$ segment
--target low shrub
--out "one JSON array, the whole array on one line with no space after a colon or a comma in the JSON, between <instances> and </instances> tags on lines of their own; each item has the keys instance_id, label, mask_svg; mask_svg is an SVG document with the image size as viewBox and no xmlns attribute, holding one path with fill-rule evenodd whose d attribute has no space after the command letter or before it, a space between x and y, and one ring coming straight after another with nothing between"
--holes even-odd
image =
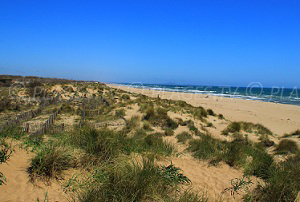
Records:
<instances>
[{"instance_id":1,"label":"low shrub","mask_svg":"<svg viewBox=\"0 0 300 202\"><path fill-rule=\"evenodd\" d=\"M13 150L12 150L10 145L6 143L4 139L0 138L0 164L4 163L11 157Z\"/></svg>"},{"instance_id":2,"label":"low shrub","mask_svg":"<svg viewBox=\"0 0 300 202\"><path fill-rule=\"evenodd\" d=\"M116 133L113 131L107 129L97 130L89 126L86 126L78 132L75 132L71 134L70 142L71 144L80 148L84 150L88 155L92 155L96 157L100 160L106 161L114 158L118 155L120 151L119 151L122 147L122 142L123 138L121 133Z\"/></svg>"},{"instance_id":3,"label":"low shrub","mask_svg":"<svg viewBox=\"0 0 300 202\"><path fill-rule=\"evenodd\" d=\"M140 123L140 119L139 116L133 116L128 120L126 120L126 128L129 132L130 131L139 127Z\"/></svg>"},{"instance_id":4,"label":"low shrub","mask_svg":"<svg viewBox=\"0 0 300 202\"><path fill-rule=\"evenodd\" d=\"M172 167L171 171L166 168L162 168L155 165L153 159L143 159L141 163L133 162L121 162L115 165L111 165L96 172L94 176L91 184L86 191L80 193L78 198L80 202L112 201L163 201L170 200L176 191L177 187L182 183L182 178L184 183L187 178L182 175L178 175L178 168Z\"/></svg>"},{"instance_id":5,"label":"low shrub","mask_svg":"<svg viewBox=\"0 0 300 202\"><path fill-rule=\"evenodd\" d=\"M121 98L124 100L130 100L130 96L127 94L122 94Z\"/></svg>"},{"instance_id":6,"label":"low shrub","mask_svg":"<svg viewBox=\"0 0 300 202\"><path fill-rule=\"evenodd\" d=\"M119 118L123 118L125 115L125 110L123 109L119 109L121 110L116 110L115 112L115 116Z\"/></svg>"},{"instance_id":7,"label":"low shrub","mask_svg":"<svg viewBox=\"0 0 300 202\"><path fill-rule=\"evenodd\" d=\"M159 134L150 134L146 136L140 144L141 144L140 147L141 147L143 151L150 152L157 154L166 155L168 156L172 154L175 150L174 146L170 143L163 140L161 135Z\"/></svg>"},{"instance_id":8,"label":"low shrub","mask_svg":"<svg viewBox=\"0 0 300 202\"><path fill-rule=\"evenodd\" d=\"M164 132L164 135L167 136L173 136L174 134L174 130L173 130L170 128L166 128Z\"/></svg>"},{"instance_id":9,"label":"low shrub","mask_svg":"<svg viewBox=\"0 0 300 202\"><path fill-rule=\"evenodd\" d=\"M224 118L223 114L219 114L218 117L219 119L223 120Z\"/></svg>"},{"instance_id":10,"label":"low shrub","mask_svg":"<svg viewBox=\"0 0 300 202\"><path fill-rule=\"evenodd\" d=\"M215 116L216 115L212 109L207 109L207 114L211 116Z\"/></svg>"},{"instance_id":11,"label":"low shrub","mask_svg":"<svg viewBox=\"0 0 300 202\"><path fill-rule=\"evenodd\" d=\"M151 126L148 122L145 121L143 125L143 129L149 131L153 131L152 127Z\"/></svg>"},{"instance_id":12,"label":"low shrub","mask_svg":"<svg viewBox=\"0 0 300 202\"><path fill-rule=\"evenodd\" d=\"M257 134L266 135L272 135L273 133L267 128L260 124L256 124L248 122L233 122L229 124L226 129L225 128L222 132L223 135L227 135L230 133L240 132L242 130L246 132L253 133L251 132L256 132Z\"/></svg>"},{"instance_id":13,"label":"low shrub","mask_svg":"<svg viewBox=\"0 0 300 202\"><path fill-rule=\"evenodd\" d=\"M266 181L265 186L259 186L255 191L252 197L253 201L295 201L300 189L300 174L299 176L300 168L300 155L298 152L297 155L288 158L286 161L279 163L279 165L273 165L270 170L270 177Z\"/></svg>"},{"instance_id":14,"label":"low shrub","mask_svg":"<svg viewBox=\"0 0 300 202\"><path fill-rule=\"evenodd\" d=\"M75 158L69 154L69 152L63 147L52 144L47 144L40 148L41 149L31 161L30 168L29 166L28 171L32 180L33 180L37 177L46 178L46 179L53 178L57 178L61 177L61 175L62 171L75 166Z\"/></svg>"},{"instance_id":15,"label":"low shrub","mask_svg":"<svg viewBox=\"0 0 300 202\"><path fill-rule=\"evenodd\" d=\"M299 149L296 142L292 141L293 140L284 139L282 140L281 140L275 150L277 154L284 154L291 153L295 153L299 151Z\"/></svg>"},{"instance_id":16,"label":"low shrub","mask_svg":"<svg viewBox=\"0 0 300 202\"><path fill-rule=\"evenodd\" d=\"M149 123L150 123L155 126L160 126L163 128L167 128L174 129L178 127L178 124L167 115L167 111L160 107L155 110L153 109L155 108L151 107L147 109L146 114L143 119L149 121Z\"/></svg>"},{"instance_id":17,"label":"low shrub","mask_svg":"<svg viewBox=\"0 0 300 202\"><path fill-rule=\"evenodd\" d=\"M273 163L273 159L264 149L257 147L251 143L248 142L243 139L237 139L232 142L221 141L213 138L209 135L202 135L200 140L193 140L189 142L189 146L188 150L192 152L194 157L200 159L209 160L211 164L215 164L221 161L226 162L229 166L238 167L243 167L247 175L254 175L261 178L266 179L269 177L269 170Z\"/></svg>"},{"instance_id":18,"label":"low shrub","mask_svg":"<svg viewBox=\"0 0 300 202\"><path fill-rule=\"evenodd\" d=\"M284 137L288 137L297 136L300 138L300 130L299 129L289 134L285 134Z\"/></svg>"},{"instance_id":19,"label":"low shrub","mask_svg":"<svg viewBox=\"0 0 300 202\"><path fill-rule=\"evenodd\" d=\"M192 139L192 135L187 132L183 132L179 134L175 137L178 139L178 142L184 143L188 142L186 141Z\"/></svg>"}]
</instances>

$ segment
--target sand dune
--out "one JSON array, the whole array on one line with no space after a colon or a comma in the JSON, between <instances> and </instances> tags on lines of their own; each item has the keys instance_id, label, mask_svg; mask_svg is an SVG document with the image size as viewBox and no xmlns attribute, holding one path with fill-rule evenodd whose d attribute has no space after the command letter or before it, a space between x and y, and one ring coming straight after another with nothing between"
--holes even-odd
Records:
<instances>
[{"instance_id":1,"label":"sand dune","mask_svg":"<svg viewBox=\"0 0 300 202\"><path fill-rule=\"evenodd\" d=\"M280 136L287 133L300 129L300 107L291 105L280 104L265 102L250 100L245 100L234 98L227 98L197 94L170 92L159 91L143 89L132 88L125 86L118 86L109 84L111 85L107 85L114 88L121 89L127 91L136 93L140 93L148 96L155 97L160 96L160 98L179 100L183 100L192 105L197 106L202 106L206 108L211 108L217 113L221 113L228 119L231 121L245 121L257 123L260 123L271 129L272 131Z\"/></svg>"}]
</instances>

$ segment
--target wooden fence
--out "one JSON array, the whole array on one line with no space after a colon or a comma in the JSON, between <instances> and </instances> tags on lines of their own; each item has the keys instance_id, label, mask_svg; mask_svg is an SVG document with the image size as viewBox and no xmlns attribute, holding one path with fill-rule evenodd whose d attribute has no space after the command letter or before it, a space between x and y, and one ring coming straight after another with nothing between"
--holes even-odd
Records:
<instances>
[{"instance_id":1,"label":"wooden fence","mask_svg":"<svg viewBox=\"0 0 300 202\"><path fill-rule=\"evenodd\" d=\"M17 117L13 119L9 120L4 124L0 126L0 130L2 130L6 127L12 127L16 125L19 125L22 121L30 119L35 117L39 115L43 111L46 106L57 103L59 101L60 97L58 96L56 97L49 101L49 99L46 103L45 101L41 102L39 108L35 110L31 110L23 113L19 115L17 115Z\"/></svg>"},{"instance_id":2,"label":"wooden fence","mask_svg":"<svg viewBox=\"0 0 300 202\"><path fill-rule=\"evenodd\" d=\"M46 133L50 126L53 125L54 121L58 115L61 111L63 107L62 105L60 108L51 115L49 117L44 123L42 123L40 128L36 131L30 134L33 135L38 135ZM28 132L30 131L25 131Z\"/></svg>"}]
</instances>

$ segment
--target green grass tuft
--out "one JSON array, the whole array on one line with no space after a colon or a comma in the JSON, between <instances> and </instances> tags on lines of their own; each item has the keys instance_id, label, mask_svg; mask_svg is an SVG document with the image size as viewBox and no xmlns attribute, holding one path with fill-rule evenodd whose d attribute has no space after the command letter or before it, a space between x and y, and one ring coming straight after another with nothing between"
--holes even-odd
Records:
<instances>
[{"instance_id":1,"label":"green grass tuft","mask_svg":"<svg viewBox=\"0 0 300 202\"><path fill-rule=\"evenodd\" d=\"M275 150L277 154L283 154L292 153L296 153L300 150L299 149L296 142L292 141L293 140L284 139L282 140L281 140Z\"/></svg>"},{"instance_id":2,"label":"green grass tuft","mask_svg":"<svg viewBox=\"0 0 300 202\"><path fill-rule=\"evenodd\" d=\"M41 148L41 149L31 161L30 168L29 166L28 171L32 180L33 180L38 177L47 179L54 178L60 178L61 176L62 171L75 166L75 158L69 154L69 153L64 147L58 146L50 143L45 145Z\"/></svg>"},{"instance_id":3,"label":"green grass tuft","mask_svg":"<svg viewBox=\"0 0 300 202\"><path fill-rule=\"evenodd\" d=\"M183 132L179 134L175 137L178 139L178 142L184 143L188 142L186 141L192 139L192 135L187 132Z\"/></svg>"}]
</instances>

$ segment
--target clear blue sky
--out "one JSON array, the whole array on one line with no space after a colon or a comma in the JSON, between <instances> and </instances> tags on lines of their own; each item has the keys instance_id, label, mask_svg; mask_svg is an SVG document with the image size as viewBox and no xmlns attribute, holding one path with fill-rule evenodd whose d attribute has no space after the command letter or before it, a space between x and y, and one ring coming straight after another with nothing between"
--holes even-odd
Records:
<instances>
[{"instance_id":1,"label":"clear blue sky","mask_svg":"<svg viewBox=\"0 0 300 202\"><path fill-rule=\"evenodd\" d=\"M124 0L120 1L110 0L102 1L72 0L68 1L42 0L37 1L23 0L0 0L0 74L36 75L40 76L95 80L109 82L180 83L185 84L226 85L236 85L247 86L249 82L259 81L265 86L275 85L289 87L300 86L300 0L272 0L268 1L258 0L238 0L234 1L218 0L180 0L160 1L152 0Z\"/></svg>"}]
</instances>

